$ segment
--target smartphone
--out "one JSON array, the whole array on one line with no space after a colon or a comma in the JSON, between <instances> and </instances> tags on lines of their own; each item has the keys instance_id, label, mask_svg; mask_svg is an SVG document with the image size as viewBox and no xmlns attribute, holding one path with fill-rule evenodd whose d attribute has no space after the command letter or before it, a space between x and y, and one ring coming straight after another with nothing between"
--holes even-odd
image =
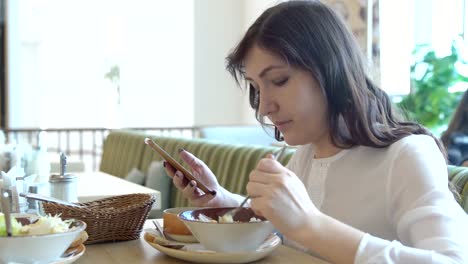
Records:
<instances>
[{"instance_id":1,"label":"smartphone","mask_svg":"<svg viewBox=\"0 0 468 264\"><path fill-rule=\"evenodd\" d=\"M208 193L212 195L216 195L216 191L212 190L211 190L193 176L191 172L190 172L173 158L161 147L159 145L149 138L145 138L145 144L149 145L152 149L159 153L169 164L178 170L182 172L186 179L190 181L192 180L196 182L197 183L197 187L204 191L206 193Z\"/></svg>"}]
</instances>

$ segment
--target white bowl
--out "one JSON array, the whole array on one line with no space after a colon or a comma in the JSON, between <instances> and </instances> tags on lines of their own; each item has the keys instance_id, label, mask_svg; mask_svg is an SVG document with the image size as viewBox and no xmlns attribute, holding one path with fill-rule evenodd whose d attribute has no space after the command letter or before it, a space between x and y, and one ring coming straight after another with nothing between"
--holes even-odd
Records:
<instances>
[{"instance_id":1,"label":"white bowl","mask_svg":"<svg viewBox=\"0 0 468 264\"><path fill-rule=\"evenodd\" d=\"M0 263L8 263L12 262L19 263L47 263L59 259L60 257L66 250L74 240L78 237L80 233L86 229L86 223L80 220L74 220L71 225L71 228L67 232L52 234L7 237L5 236L0 237Z\"/></svg>"},{"instance_id":2,"label":"white bowl","mask_svg":"<svg viewBox=\"0 0 468 264\"><path fill-rule=\"evenodd\" d=\"M186 211L179 214L179 218L185 223L192 233L205 248L211 250L218 252L232 252L253 251L257 249L274 230L273 225L265 219L256 215L250 208L243 208L235 215L233 223L223 223L205 222L198 220L200 214L202 214L216 220L230 210L234 208L231 207L225 207L221 208L205 208ZM263 220L259 222L248 222L253 217Z\"/></svg>"}]
</instances>

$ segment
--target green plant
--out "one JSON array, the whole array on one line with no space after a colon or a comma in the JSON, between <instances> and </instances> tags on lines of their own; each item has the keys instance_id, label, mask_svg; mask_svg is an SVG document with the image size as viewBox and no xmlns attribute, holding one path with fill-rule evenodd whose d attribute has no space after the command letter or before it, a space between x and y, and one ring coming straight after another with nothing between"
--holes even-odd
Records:
<instances>
[{"instance_id":1,"label":"green plant","mask_svg":"<svg viewBox=\"0 0 468 264\"><path fill-rule=\"evenodd\" d=\"M460 74L457 70L456 63L463 63L460 58L456 47L452 44L451 54L444 57L437 57L435 51L431 50L428 51L423 48L428 46L421 46L417 48L413 54L416 58L422 52L426 52L422 58L414 63L411 67L411 89L409 94L403 97L401 102L398 104L406 113L409 119L417 121L430 129L435 130L447 124L460 99L460 92L451 93L448 89L458 82L467 82L468 78Z\"/></svg>"},{"instance_id":2,"label":"green plant","mask_svg":"<svg viewBox=\"0 0 468 264\"><path fill-rule=\"evenodd\" d=\"M108 79L114 84L116 85L117 99L117 104L121 105L120 104L120 95L121 97L120 90L120 69L118 65L113 65L110 69L108 73L106 73L104 77Z\"/></svg>"}]
</instances>

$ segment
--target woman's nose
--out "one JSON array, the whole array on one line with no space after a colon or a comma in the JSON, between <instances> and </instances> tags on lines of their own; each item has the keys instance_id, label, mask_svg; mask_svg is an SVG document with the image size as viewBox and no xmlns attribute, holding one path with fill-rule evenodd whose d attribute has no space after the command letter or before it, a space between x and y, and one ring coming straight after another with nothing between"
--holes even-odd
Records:
<instances>
[{"instance_id":1,"label":"woman's nose","mask_svg":"<svg viewBox=\"0 0 468 264\"><path fill-rule=\"evenodd\" d=\"M276 111L277 111L278 107L278 105L272 97L264 93L260 93L259 100L259 114L263 116L267 116Z\"/></svg>"}]
</instances>

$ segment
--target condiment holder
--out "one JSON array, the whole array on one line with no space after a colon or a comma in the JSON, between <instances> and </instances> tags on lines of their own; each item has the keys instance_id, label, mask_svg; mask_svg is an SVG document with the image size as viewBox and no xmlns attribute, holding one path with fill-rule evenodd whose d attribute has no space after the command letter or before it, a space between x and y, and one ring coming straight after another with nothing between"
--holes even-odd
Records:
<instances>
[{"instance_id":1,"label":"condiment holder","mask_svg":"<svg viewBox=\"0 0 468 264\"><path fill-rule=\"evenodd\" d=\"M52 174L49 179L50 187L50 196L64 201L72 203L74 202L78 202L77 191L77 176L72 174L66 173L67 162L67 158L65 154L61 152L60 157L60 174Z\"/></svg>"}]
</instances>

